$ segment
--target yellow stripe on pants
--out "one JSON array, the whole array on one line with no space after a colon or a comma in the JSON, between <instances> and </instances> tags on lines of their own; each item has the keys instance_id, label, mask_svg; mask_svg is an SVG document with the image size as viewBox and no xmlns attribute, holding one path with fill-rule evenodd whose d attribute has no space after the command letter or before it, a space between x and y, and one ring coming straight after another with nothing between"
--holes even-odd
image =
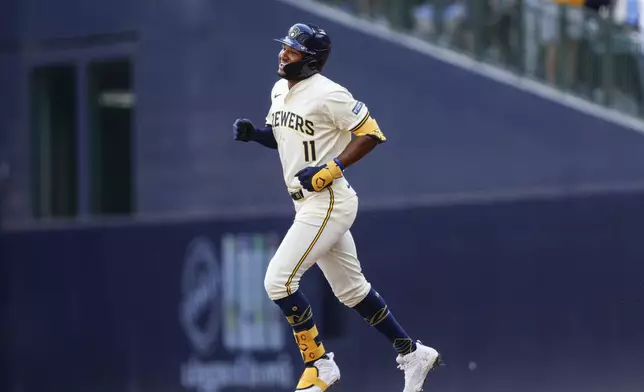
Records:
<instances>
[{"instance_id":1,"label":"yellow stripe on pants","mask_svg":"<svg viewBox=\"0 0 644 392\"><path fill-rule=\"evenodd\" d=\"M304 254L299 261L290 275L286 283L287 294L290 295L292 294L290 286L294 277L306 258L309 254L313 248L320 237L326 226L331 215L334 205L334 194L332 189L329 186L328 188L330 195L330 200L329 207L327 211L326 215L319 230Z\"/></svg>"}]
</instances>

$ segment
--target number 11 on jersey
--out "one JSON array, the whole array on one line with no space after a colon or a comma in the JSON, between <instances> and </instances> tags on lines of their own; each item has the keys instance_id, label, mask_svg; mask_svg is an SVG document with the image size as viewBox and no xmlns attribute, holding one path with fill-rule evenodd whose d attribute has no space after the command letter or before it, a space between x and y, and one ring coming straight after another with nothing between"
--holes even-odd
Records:
<instances>
[{"instance_id":1,"label":"number 11 on jersey","mask_svg":"<svg viewBox=\"0 0 644 392\"><path fill-rule=\"evenodd\" d=\"M303 142L304 148L304 152L305 162L309 162L317 160L316 159L315 141L305 141Z\"/></svg>"}]
</instances>

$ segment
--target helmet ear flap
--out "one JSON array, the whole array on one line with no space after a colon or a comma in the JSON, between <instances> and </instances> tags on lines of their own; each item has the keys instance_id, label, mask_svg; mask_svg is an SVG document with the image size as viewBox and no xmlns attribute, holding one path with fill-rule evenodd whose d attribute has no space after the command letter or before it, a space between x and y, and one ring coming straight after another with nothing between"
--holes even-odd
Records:
<instances>
[{"instance_id":1,"label":"helmet ear flap","mask_svg":"<svg viewBox=\"0 0 644 392\"><path fill-rule=\"evenodd\" d=\"M292 79L296 77L296 75L302 74L302 70L304 66L304 60L296 62L287 64L286 64L283 69L287 79Z\"/></svg>"},{"instance_id":2,"label":"helmet ear flap","mask_svg":"<svg viewBox=\"0 0 644 392\"><path fill-rule=\"evenodd\" d=\"M313 74L321 71L320 61L313 56L310 55L297 62L288 64L284 66L284 71L287 79L292 80L300 80L304 79Z\"/></svg>"}]
</instances>

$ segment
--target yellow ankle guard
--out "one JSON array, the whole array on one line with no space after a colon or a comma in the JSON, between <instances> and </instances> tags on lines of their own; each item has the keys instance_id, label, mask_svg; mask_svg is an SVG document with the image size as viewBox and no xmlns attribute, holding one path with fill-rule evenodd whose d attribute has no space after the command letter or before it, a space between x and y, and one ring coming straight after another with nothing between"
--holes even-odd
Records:
<instances>
[{"instance_id":1,"label":"yellow ankle guard","mask_svg":"<svg viewBox=\"0 0 644 392\"><path fill-rule=\"evenodd\" d=\"M316 326L313 326L310 330L294 333L296 341L300 349L301 354L303 359L305 363L313 362L322 357L326 352L324 347L322 343L319 344L315 342L315 339L318 335L318 331Z\"/></svg>"},{"instance_id":2,"label":"yellow ankle guard","mask_svg":"<svg viewBox=\"0 0 644 392\"><path fill-rule=\"evenodd\" d=\"M307 389L313 386L317 386L324 392L328 387L324 381L318 377L319 373L317 368L313 367L307 367L304 371L297 385L296 390L300 390Z\"/></svg>"}]
</instances>

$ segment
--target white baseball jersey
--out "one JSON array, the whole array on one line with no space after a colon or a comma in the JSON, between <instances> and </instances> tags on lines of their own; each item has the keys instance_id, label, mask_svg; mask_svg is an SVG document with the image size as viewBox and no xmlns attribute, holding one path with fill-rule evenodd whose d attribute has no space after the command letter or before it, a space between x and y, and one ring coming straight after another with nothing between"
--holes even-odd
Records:
<instances>
[{"instance_id":1,"label":"white baseball jersey","mask_svg":"<svg viewBox=\"0 0 644 392\"><path fill-rule=\"evenodd\" d=\"M275 83L271 93L272 103L265 122L272 127L283 169L284 181L290 192L303 188L294 174L307 166L320 166L340 155L351 140L352 133L370 118L367 106L354 98L347 89L320 74L316 74L296 84L289 90L287 80L282 79Z\"/></svg>"},{"instance_id":2,"label":"white baseball jersey","mask_svg":"<svg viewBox=\"0 0 644 392\"><path fill-rule=\"evenodd\" d=\"M338 186L328 186L324 191L294 202L296 214L292 225L269 264L265 278L265 284L269 297L273 300L284 298L298 290L301 277L314 263L319 266L338 299L348 307L354 307L365 298L371 287L362 272L357 255L356 246L350 231L358 212L358 200L355 190L342 184L346 179L340 179L333 182ZM283 168L284 180L291 193L303 188L294 174L308 166L319 166L327 163L342 153L351 140L353 135L360 136L368 135L382 142L386 140L377 123L370 115L365 104L356 100L346 89L320 74L316 74L299 82L289 90L287 80L279 80L272 89L272 104L265 123L272 126Z\"/></svg>"}]
</instances>

